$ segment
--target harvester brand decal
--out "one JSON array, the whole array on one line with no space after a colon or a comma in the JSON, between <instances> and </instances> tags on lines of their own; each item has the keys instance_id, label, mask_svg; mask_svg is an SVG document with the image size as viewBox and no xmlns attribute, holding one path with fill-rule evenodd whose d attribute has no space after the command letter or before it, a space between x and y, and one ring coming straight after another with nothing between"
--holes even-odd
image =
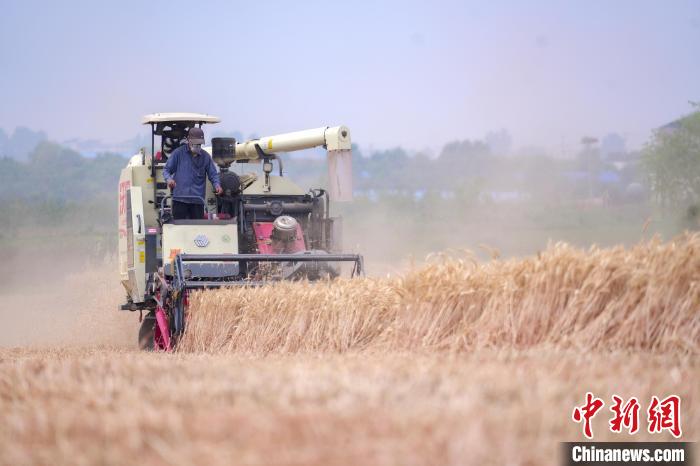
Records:
<instances>
[{"instance_id":1,"label":"harvester brand decal","mask_svg":"<svg viewBox=\"0 0 700 466\"><path fill-rule=\"evenodd\" d=\"M209 243L207 236L203 234L200 234L195 237L194 242L196 246L201 247L206 247Z\"/></svg>"},{"instance_id":2,"label":"harvester brand decal","mask_svg":"<svg viewBox=\"0 0 700 466\"><path fill-rule=\"evenodd\" d=\"M122 238L127 236L127 225L126 212L127 208L126 195L131 185L130 179L119 183L119 234Z\"/></svg>"},{"instance_id":3,"label":"harvester brand decal","mask_svg":"<svg viewBox=\"0 0 700 466\"><path fill-rule=\"evenodd\" d=\"M145 263L145 252L143 251L139 251L139 262L141 263Z\"/></svg>"},{"instance_id":4,"label":"harvester brand decal","mask_svg":"<svg viewBox=\"0 0 700 466\"><path fill-rule=\"evenodd\" d=\"M222 239L223 242L227 243L231 242L231 237L229 235L225 234L226 235L223 235L221 239Z\"/></svg>"},{"instance_id":5,"label":"harvester brand decal","mask_svg":"<svg viewBox=\"0 0 700 466\"><path fill-rule=\"evenodd\" d=\"M272 150L272 144L273 146L272 139L271 137L269 140L268 138L268 150Z\"/></svg>"}]
</instances>

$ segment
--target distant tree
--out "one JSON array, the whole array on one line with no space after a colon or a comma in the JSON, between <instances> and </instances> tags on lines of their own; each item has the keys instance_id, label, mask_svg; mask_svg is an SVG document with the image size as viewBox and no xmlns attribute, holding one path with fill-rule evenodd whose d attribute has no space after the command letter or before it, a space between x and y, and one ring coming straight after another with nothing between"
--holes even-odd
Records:
<instances>
[{"instance_id":1,"label":"distant tree","mask_svg":"<svg viewBox=\"0 0 700 466\"><path fill-rule=\"evenodd\" d=\"M29 190L30 173L25 164L22 164L14 159L7 157L2 157L0 160L0 200L6 200L10 198L16 198L20 194Z\"/></svg>"},{"instance_id":2,"label":"distant tree","mask_svg":"<svg viewBox=\"0 0 700 466\"><path fill-rule=\"evenodd\" d=\"M363 177L358 180L361 187L364 183L365 187L375 186L383 188L392 188L396 189L405 187L404 177L410 172L410 167L411 159L404 149L398 147L392 149L374 152L369 158L360 159L363 163L362 169Z\"/></svg>"},{"instance_id":3,"label":"distant tree","mask_svg":"<svg viewBox=\"0 0 700 466\"><path fill-rule=\"evenodd\" d=\"M78 166L84 162L84 158L78 153L72 150L51 142L42 142L35 148L29 156L29 160L32 165L43 168L47 172L56 174L59 170L71 168Z\"/></svg>"},{"instance_id":4,"label":"distant tree","mask_svg":"<svg viewBox=\"0 0 700 466\"><path fill-rule=\"evenodd\" d=\"M38 144L47 139L47 135L42 131L34 131L25 127L17 127L12 135L8 140L5 147L5 155L20 160L26 160L27 156L36 148Z\"/></svg>"},{"instance_id":5,"label":"distant tree","mask_svg":"<svg viewBox=\"0 0 700 466\"><path fill-rule=\"evenodd\" d=\"M444 146L439 156L439 159L447 161L457 161L467 159L471 159L485 156L490 154L490 150L487 144L482 141L477 140L473 141L467 140L455 141L449 143Z\"/></svg>"},{"instance_id":6,"label":"distant tree","mask_svg":"<svg viewBox=\"0 0 700 466\"><path fill-rule=\"evenodd\" d=\"M680 120L677 128L661 130L655 132L651 141L644 150L643 159L643 165L647 171L653 192L663 204L684 207L697 204L700 200L700 108ZM697 104L693 105L698 108Z\"/></svg>"},{"instance_id":7,"label":"distant tree","mask_svg":"<svg viewBox=\"0 0 700 466\"><path fill-rule=\"evenodd\" d=\"M491 153L501 156L504 156L509 154L512 147L512 138L508 130L503 128L498 131L491 131L487 133L484 139L486 144L489 148Z\"/></svg>"},{"instance_id":8,"label":"distant tree","mask_svg":"<svg viewBox=\"0 0 700 466\"><path fill-rule=\"evenodd\" d=\"M490 177L497 168L496 158L492 156L489 147L484 142L476 140L476 141L465 140L463 141L455 141L445 145L436 161L434 167L445 188L457 188L470 180L481 177Z\"/></svg>"},{"instance_id":9,"label":"distant tree","mask_svg":"<svg viewBox=\"0 0 700 466\"><path fill-rule=\"evenodd\" d=\"M6 150L9 139L7 135L4 130L0 127L0 156L7 156L7 150Z\"/></svg>"},{"instance_id":10,"label":"distant tree","mask_svg":"<svg viewBox=\"0 0 700 466\"><path fill-rule=\"evenodd\" d=\"M83 201L102 196L115 197L120 170L125 166L127 159L117 154L102 153L91 158L87 158L72 150L51 142L41 142L29 155L27 161L19 161L8 157L0 158L0 200L25 199L79 200Z\"/></svg>"}]
</instances>

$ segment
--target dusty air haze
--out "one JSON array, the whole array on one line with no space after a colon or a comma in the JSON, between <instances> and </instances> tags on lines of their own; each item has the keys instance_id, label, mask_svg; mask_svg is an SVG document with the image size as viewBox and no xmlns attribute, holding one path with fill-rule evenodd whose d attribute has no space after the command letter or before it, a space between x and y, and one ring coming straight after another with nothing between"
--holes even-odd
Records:
<instances>
[{"instance_id":1,"label":"dusty air haze","mask_svg":"<svg viewBox=\"0 0 700 466\"><path fill-rule=\"evenodd\" d=\"M590 391L607 402L592 424L596 441L673 441L672 434L647 432L645 411L651 397L681 396L683 441L698 441L700 421L700 184L700 5L697 1L661 2L296 2L25 2L3 3L0 26L0 465L66 464L321 464L561 464L560 443L586 439L570 415ZM187 331L175 353L138 351L139 312L116 311L126 298L117 271L117 180L129 157L150 144L150 134L139 118L152 112L203 112L221 117L222 124L204 127L206 136L234 136L240 140L328 125L348 125L353 137L354 202L332 205L332 215L343 216L343 250L364 255L368 277L204 292L192 295ZM323 150L283 156L287 176L305 190L328 185ZM639 434L612 433L608 425L611 395L639 398L642 408Z\"/></svg>"}]
</instances>

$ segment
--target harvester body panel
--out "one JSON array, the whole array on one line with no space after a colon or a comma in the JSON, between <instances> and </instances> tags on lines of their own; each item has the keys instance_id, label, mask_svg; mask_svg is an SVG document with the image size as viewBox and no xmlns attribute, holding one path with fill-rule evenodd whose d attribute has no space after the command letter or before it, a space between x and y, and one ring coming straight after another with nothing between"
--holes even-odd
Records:
<instances>
[{"instance_id":1,"label":"harvester body panel","mask_svg":"<svg viewBox=\"0 0 700 466\"><path fill-rule=\"evenodd\" d=\"M238 253L238 247L237 224L233 221L218 221L217 223L197 224L163 224L162 242L163 257L162 262L167 274L172 276L172 263L179 254L189 254L193 255L208 254L232 255ZM220 278L224 275L230 275L234 276L238 274L238 265L233 263L233 267L226 267L222 266L212 270L212 278ZM194 275L200 275L206 270L199 267ZM222 270L228 270L227 274L221 274ZM196 223L199 221L182 221L190 223Z\"/></svg>"},{"instance_id":2,"label":"harvester body panel","mask_svg":"<svg viewBox=\"0 0 700 466\"><path fill-rule=\"evenodd\" d=\"M132 186L126 190L126 207L125 211L126 221L126 245L125 252L126 280L125 287L134 303L138 303L143 302L144 298L145 284L145 266L146 256L144 215L143 211L142 192L141 188L137 186Z\"/></svg>"},{"instance_id":3,"label":"harvester body panel","mask_svg":"<svg viewBox=\"0 0 700 466\"><path fill-rule=\"evenodd\" d=\"M305 191L296 184L284 177L271 175L269 178L270 189L266 190L263 177L259 177L251 184L243 190L243 195L304 195Z\"/></svg>"},{"instance_id":4,"label":"harvester body panel","mask_svg":"<svg viewBox=\"0 0 700 466\"><path fill-rule=\"evenodd\" d=\"M152 208L146 208L152 200L152 181L146 167L142 165L134 165L133 157L128 166L121 171L119 185L119 210L118 225L119 229L118 248L118 259L120 275L120 279L130 299L135 303L143 303L145 288L145 269L146 253L145 236L147 231L157 226L156 214Z\"/></svg>"}]
</instances>

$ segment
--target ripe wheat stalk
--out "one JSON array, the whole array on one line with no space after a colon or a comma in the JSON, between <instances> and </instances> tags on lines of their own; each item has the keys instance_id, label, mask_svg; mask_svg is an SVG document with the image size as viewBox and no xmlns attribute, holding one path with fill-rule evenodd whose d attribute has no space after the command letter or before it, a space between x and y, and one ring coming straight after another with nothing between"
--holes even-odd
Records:
<instances>
[{"instance_id":1,"label":"ripe wheat stalk","mask_svg":"<svg viewBox=\"0 0 700 466\"><path fill-rule=\"evenodd\" d=\"M583 350L610 349L670 351L692 354L700 353L700 234L685 234L665 243L656 238L632 247L578 249L558 242L536 256L522 259L496 260L482 264L470 259L435 256L425 265L394 278L371 278L338 280L330 282L284 282L260 288L237 288L200 292L192 294L188 329L178 348L185 352L241 352L257 354L310 352L383 351L387 350L466 351L491 347L528 348L542 345Z\"/></svg>"}]
</instances>

